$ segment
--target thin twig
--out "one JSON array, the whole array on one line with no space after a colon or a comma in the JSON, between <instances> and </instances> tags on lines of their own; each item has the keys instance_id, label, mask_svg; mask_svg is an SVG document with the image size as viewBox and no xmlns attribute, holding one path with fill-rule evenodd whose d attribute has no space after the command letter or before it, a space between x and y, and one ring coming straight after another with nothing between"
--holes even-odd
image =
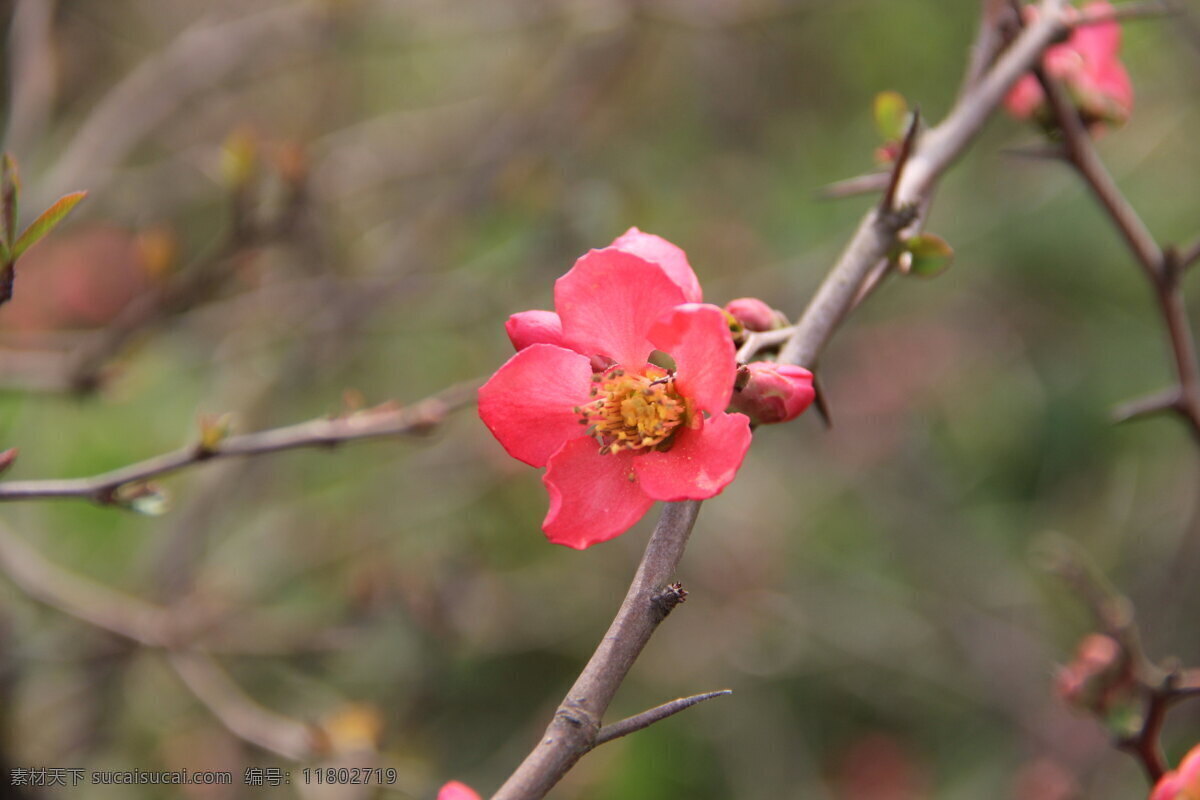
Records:
<instances>
[{"instance_id":1,"label":"thin twig","mask_svg":"<svg viewBox=\"0 0 1200 800\"><path fill-rule=\"evenodd\" d=\"M1041 83L1056 122L1062 132L1065 156L1081 175L1104 208L1142 267L1150 277L1156 277L1162 269L1163 253L1153 236L1134 208L1129 204L1100 160L1085 126L1064 87L1038 67L1034 71Z\"/></svg>"},{"instance_id":2,"label":"thin twig","mask_svg":"<svg viewBox=\"0 0 1200 800\"><path fill-rule=\"evenodd\" d=\"M1180 393L1177 386L1172 388L1154 393L1122 403L1114 408L1111 413L1112 420L1118 423L1136 420L1160 413L1178 411L1180 400Z\"/></svg>"},{"instance_id":3,"label":"thin twig","mask_svg":"<svg viewBox=\"0 0 1200 800\"><path fill-rule=\"evenodd\" d=\"M790 326L774 330L757 332L748 332L745 340L737 352L736 358L739 363L747 363L760 351L783 343L792 335L794 328Z\"/></svg>"},{"instance_id":4,"label":"thin twig","mask_svg":"<svg viewBox=\"0 0 1200 800\"><path fill-rule=\"evenodd\" d=\"M1185 270L1192 266L1198 261L1200 261L1200 238L1197 238L1193 243L1181 251L1178 258L1179 266L1181 270Z\"/></svg>"},{"instance_id":5,"label":"thin twig","mask_svg":"<svg viewBox=\"0 0 1200 800\"><path fill-rule=\"evenodd\" d=\"M1173 249L1163 250L1157 243L1143 221L1126 199L1100 160L1090 136L1064 87L1039 68L1036 72L1063 138L1066 158L1098 200L1125 241L1152 287L1167 331L1178 384L1178 396L1174 408L1188 425L1194 439L1200 444L1200 372L1195 343L1180 282L1184 261Z\"/></svg>"},{"instance_id":6,"label":"thin twig","mask_svg":"<svg viewBox=\"0 0 1200 800\"><path fill-rule=\"evenodd\" d=\"M677 699L608 725L603 726L597 734L594 746L598 746L620 737L636 732L699 703L718 697L732 695L732 690L724 689Z\"/></svg>"},{"instance_id":7,"label":"thin twig","mask_svg":"<svg viewBox=\"0 0 1200 800\"><path fill-rule=\"evenodd\" d=\"M294 761L310 760L323 752L323 735L316 727L280 714L264 707L247 695L213 659L200 653L175 651L167 653L167 660L188 688L228 730L247 742Z\"/></svg>"},{"instance_id":8,"label":"thin twig","mask_svg":"<svg viewBox=\"0 0 1200 800\"><path fill-rule=\"evenodd\" d=\"M101 505L110 505L116 501L115 493L122 487L165 475L205 462L224 458L254 456L307 447L332 447L349 441L424 433L443 421L448 412L473 400L479 382L467 381L453 386L439 393L411 405L395 408L373 409L338 418L319 418L289 426L229 437L208 448L195 445L91 477L73 479L0 482L0 502L36 499L85 499Z\"/></svg>"}]
</instances>

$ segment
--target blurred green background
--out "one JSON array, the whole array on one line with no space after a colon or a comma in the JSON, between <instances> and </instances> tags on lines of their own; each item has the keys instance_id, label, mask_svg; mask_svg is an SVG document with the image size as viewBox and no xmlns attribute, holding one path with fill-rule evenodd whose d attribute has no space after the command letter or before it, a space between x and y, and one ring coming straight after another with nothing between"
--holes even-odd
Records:
<instances>
[{"instance_id":1,"label":"blurred green background","mask_svg":"<svg viewBox=\"0 0 1200 800\"><path fill-rule=\"evenodd\" d=\"M894 88L937 121L954 100L977 21L979 3L769 0L541 0L260 2L157 0L7 0L7 147L23 166L26 217L64 191L88 188L91 197L20 265L15 300L0 309L0 446L22 452L5 480L89 475L195 441L197 414L231 411L241 432L339 411L344 390L405 402L492 371L511 353L502 326L510 312L551 305L551 284L579 255L636 225L683 246L713 303L751 294L797 314L853 230L869 199L819 200L822 185L874 169L873 95ZM677 696L729 686L734 693L587 755L552 796L586 798L790 798L842 800L1141 798L1147 789L1134 761L1111 749L1101 728L1055 701L1052 675L1092 624L1079 599L1038 569L1030 551L1051 531L1075 540L1137 605L1150 653L1200 663L1196 449L1182 426L1166 418L1113 427L1110 407L1170 383L1170 360L1145 280L1091 198L1064 166L1001 152L1039 142L1035 131L999 115L943 183L928 226L955 246L957 264L937 280L891 280L840 331L820 366L835 425L826 432L815 416L760 432L736 483L705 506L679 576L692 594L656 635L610 709L612 720ZM581 553L548 545L538 529L547 503L537 472L507 458L469 408L426 437L207 464L163 481L174 508L158 518L72 501L5 504L0 519L56 564L134 596L181 608L227 608L244 633L212 655L251 698L274 711L329 729L354 719L400 778L387 797L431 797L451 777L490 793L530 748L619 605L656 513L620 539ZM0 721L8 766L232 770L234 787L60 789L50 797L356 797L303 786L298 767L239 740L214 718L155 649L139 648L40 604L0 575ZM1200 219L1200 48L1186 18L1126 24L1124 55L1137 91L1133 120L1098 143L1114 175L1161 242L1192 241ZM65 385L62 358L139 297L199 273L203 289L106 361L99 391L79 395ZM1186 705L1171 714L1166 745L1173 760L1200 737L1200 715ZM291 768L292 786L265 789L238 786L246 766ZM258 169L239 194L229 182L239 163ZM237 225L283 221L257 237L229 232Z\"/></svg>"}]
</instances>

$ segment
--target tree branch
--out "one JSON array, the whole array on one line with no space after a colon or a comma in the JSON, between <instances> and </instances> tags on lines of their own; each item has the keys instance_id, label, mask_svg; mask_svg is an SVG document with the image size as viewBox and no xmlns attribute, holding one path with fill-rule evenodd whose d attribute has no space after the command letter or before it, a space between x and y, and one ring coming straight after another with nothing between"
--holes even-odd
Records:
<instances>
[{"instance_id":1,"label":"tree branch","mask_svg":"<svg viewBox=\"0 0 1200 800\"><path fill-rule=\"evenodd\" d=\"M918 206L931 192L942 172L957 159L1001 101L1008 88L1038 60L1045 48L1066 30L1060 19L1063 0L1043 0L1041 18L1026 29L987 74L961 99L944 122L920 137L896 187L895 202L903 211L884 213L872 207L805 311L780 355L780 361L811 367L856 298L862 282L890 248L900 230L913 221ZM543 797L596 742L603 714L636 659L664 616L652 599L675 573L699 510L699 501L666 504L627 594L612 624L531 753L493 796L491 800L536 800Z\"/></svg>"},{"instance_id":2,"label":"tree branch","mask_svg":"<svg viewBox=\"0 0 1200 800\"><path fill-rule=\"evenodd\" d=\"M113 505L119 489L205 462L224 458L254 456L307 447L333 447L345 442L365 439L420 434L441 423L450 411L474 401L478 381L466 381L413 404L396 408L370 409L340 418L319 418L289 426L229 437L210 447L195 445L91 477L73 479L0 482L0 502L36 499L85 499L101 505Z\"/></svg>"},{"instance_id":3,"label":"tree branch","mask_svg":"<svg viewBox=\"0 0 1200 800\"><path fill-rule=\"evenodd\" d=\"M1125 198L1098 156L1090 135L1063 86L1039 68L1036 72L1063 138L1065 156L1102 206L1134 256L1152 287L1168 334L1178 385L1178 396L1173 407L1188 425L1195 440L1200 444L1200 366L1180 282L1186 259L1171 249L1163 251L1135 210Z\"/></svg>"}]
</instances>

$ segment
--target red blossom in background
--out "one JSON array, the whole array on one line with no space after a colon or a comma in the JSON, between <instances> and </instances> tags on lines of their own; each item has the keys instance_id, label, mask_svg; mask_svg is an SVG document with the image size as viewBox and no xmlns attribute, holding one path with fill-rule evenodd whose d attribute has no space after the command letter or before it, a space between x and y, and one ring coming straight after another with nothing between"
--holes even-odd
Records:
<instances>
[{"instance_id":1,"label":"red blossom in background","mask_svg":"<svg viewBox=\"0 0 1200 800\"><path fill-rule=\"evenodd\" d=\"M1118 58L1122 33L1117 22L1110 21L1075 27L1066 42L1047 48L1043 62L1047 75L1062 82L1069 92L1086 123L1091 124L1102 123L1121 124L1131 115L1133 92L1128 72ZM1044 93L1034 74L1026 74L1013 86L1005 100L1006 109L1019 119L1044 118L1049 114ZM1091 16L1099 16L1112 11L1112 6L1105 0L1086 4L1083 10ZM1032 6L1025 6L1026 23L1036 20L1038 11ZM1072 8L1068 14L1078 14Z\"/></svg>"},{"instance_id":2,"label":"red blossom in background","mask_svg":"<svg viewBox=\"0 0 1200 800\"><path fill-rule=\"evenodd\" d=\"M1177 770L1169 772L1160 779L1150 796L1149 800L1200 800L1200 745L1196 745L1185 757Z\"/></svg>"},{"instance_id":3,"label":"red blossom in background","mask_svg":"<svg viewBox=\"0 0 1200 800\"><path fill-rule=\"evenodd\" d=\"M682 250L665 240L632 228L607 248L587 252L555 285L555 312L533 311L512 316L506 328L518 351L479 391L479 415L509 454L533 466L548 468L543 478L551 503L542 527L550 541L579 549L613 538L635 524L655 501L701 500L717 495L734 478L751 440L748 417L727 413L736 374L735 352L724 311L701 301L701 288ZM647 362L656 349L674 358L674 371Z\"/></svg>"},{"instance_id":4,"label":"red blossom in background","mask_svg":"<svg viewBox=\"0 0 1200 800\"><path fill-rule=\"evenodd\" d=\"M472 789L468 786L458 781L450 781L443 786L439 791L437 800L480 800L480 796Z\"/></svg>"}]
</instances>

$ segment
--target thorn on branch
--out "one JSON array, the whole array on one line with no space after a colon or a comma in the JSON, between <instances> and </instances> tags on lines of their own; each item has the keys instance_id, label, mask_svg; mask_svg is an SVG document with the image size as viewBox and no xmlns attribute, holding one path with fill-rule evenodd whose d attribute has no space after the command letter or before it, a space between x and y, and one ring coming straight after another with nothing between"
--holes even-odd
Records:
<instances>
[{"instance_id":1,"label":"thorn on branch","mask_svg":"<svg viewBox=\"0 0 1200 800\"><path fill-rule=\"evenodd\" d=\"M866 174L842 180L827 185L820 190L818 197L822 199L837 199L880 191L885 189L890 182L891 171Z\"/></svg>"},{"instance_id":2,"label":"thorn on branch","mask_svg":"<svg viewBox=\"0 0 1200 800\"><path fill-rule=\"evenodd\" d=\"M815 371L813 377L814 399L814 406L826 429L833 429L833 423L826 393Z\"/></svg>"},{"instance_id":3,"label":"thorn on branch","mask_svg":"<svg viewBox=\"0 0 1200 800\"><path fill-rule=\"evenodd\" d=\"M718 697L731 695L733 690L723 689L674 700L601 728L597 735L593 746L597 746L645 728L655 723L702 702Z\"/></svg>"},{"instance_id":4,"label":"thorn on branch","mask_svg":"<svg viewBox=\"0 0 1200 800\"><path fill-rule=\"evenodd\" d=\"M919 107L914 107L908 129L902 142L900 151L896 158L887 187L879 206L880 211L885 214L899 210L895 208L896 194L905 167L913 151L915 141L921 120Z\"/></svg>"},{"instance_id":5,"label":"thorn on branch","mask_svg":"<svg viewBox=\"0 0 1200 800\"><path fill-rule=\"evenodd\" d=\"M651 603L660 614L660 618L664 618L677 606L686 601L688 593L681 583L676 582L667 586L651 598Z\"/></svg>"},{"instance_id":6,"label":"thorn on branch","mask_svg":"<svg viewBox=\"0 0 1200 800\"><path fill-rule=\"evenodd\" d=\"M1179 411L1182 396L1177 386L1123 403L1115 407L1110 414L1115 423L1122 423L1136 420L1162 413Z\"/></svg>"}]
</instances>

